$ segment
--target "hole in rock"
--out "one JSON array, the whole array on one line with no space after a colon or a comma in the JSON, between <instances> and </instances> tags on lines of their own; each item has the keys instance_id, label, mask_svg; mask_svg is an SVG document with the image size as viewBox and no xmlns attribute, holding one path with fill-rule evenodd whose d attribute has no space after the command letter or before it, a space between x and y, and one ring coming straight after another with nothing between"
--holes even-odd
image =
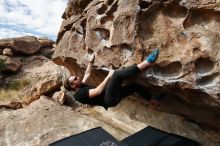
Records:
<instances>
[{"instance_id":1,"label":"hole in rock","mask_svg":"<svg viewBox=\"0 0 220 146\"><path fill-rule=\"evenodd\" d=\"M67 30L66 31L72 30L71 29L73 25L73 23L71 23L63 27Z\"/></svg>"},{"instance_id":2,"label":"hole in rock","mask_svg":"<svg viewBox=\"0 0 220 146\"><path fill-rule=\"evenodd\" d=\"M163 9L163 14L169 17L174 18L185 18L187 14L187 12L188 12L186 8L181 6L176 2L174 2L170 4Z\"/></svg>"},{"instance_id":3,"label":"hole in rock","mask_svg":"<svg viewBox=\"0 0 220 146\"><path fill-rule=\"evenodd\" d=\"M117 2L113 4L110 9L106 14L108 16L112 15L113 13L117 11L118 7L118 6Z\"/></svg>"},{"instance_id":4,"label":"hole in rock","mask_svg":"<svg viewBox=\"0 0 220 146\"><path fill-rule=\"evenodd\" d=\"M108 29L102 28L98 28L94 29L96 32L97 36L101 39L108 40L110 36L110 31Z\"/></svg>"},{"instance_id":5,"label":"hole in rock","mask_svg":"<svg viewBox=\"0 0 220 146\"><path fill-rule=\"evenodd\" d=\"M106 16L102 18L101 17L100 23L103 24L104 24L109 21L110 22L112 22L114 18L114 16Z\"/></svg>"},{"instance_id":6,"label":"hole in rock","mask_svg":"<svg viewBox=\"0 0 220 146\"><path fill-rule=\"evenodd\" d=\"M200 78L202 79L197 80L197 84L200 86L205 86L213 83L215 79L219 76L219 73L217 73L207 76Z\"/></svg>"},{"instance_id":7,"label":"hole in rock","mask_svg":"<svg viewBox=\"0 0 220 146\"><path fill-rule=\"evenodd\" d=\"M140 8L143 9L147 9L152 3L153 2L141 1L140 2Z\"/></svg>"},{"instance_id":8,"label":"hole in rock","mask_svg":"<svg viewBox=\"0 0 220 146\"><path fill-rule=\"evenodd\" d=\"M208 94L207 93L197 89L184 89L183 92L188 100L190 101L190 103L197 105L211 104L209 103L213 102L213 97L212 97Z\"/></svg>"},{"instance_id":9,"label":"hole in rock","mask_svg":"<svg viewBox=\"0 0 220 146\"><path fill-rule=\"evenodd\" d=\"M81 9L85 9L89 3L93 1L94 0L81 0L79 1L73 1L76 3L80 6Z\"/></svg>"},{"instance_id":10,"label":"hole in rock","mask_svg":"<svg viewBox=\"0 0 220 146\"><path fill-rule=\"evenodd\" d=\"M113 0L108 0L107 4L110 5L115 1Z\"/></svg>"},{"instance_id":11,"label":"hole in rock","mask_svg":"<svg viewBox=\"0 0 220 146\"><path fill-rule=\"evenodd\" d=\"M193 48L193 54L199 53L200 51L201 50L197 47L195 48Z\"/></svg>"},{"instance_id":12,"label":"hole in rock","mask_svg":"<svg viewBox=\"0 0 220 146\"><path fill-rule=\"evenodd\" d=\"M179 62L173 62L168 65L164 67L161 67L157 65L153 67L153 73L155 76L162 77L171 78L175 78L179 77L182 73L182 64Z\"/></svg>"},{"instance_id":13,"label":"hole in rock","mask_svg":"<svg viewBox=\"0 0 220 146\"><path fill-rule=\"evenodd\" d=\"M87 20L85 19L83 19L81 23L81 25L83 29L83 33L85 36L86 32L86 26Z\"/></svg>"},{"instance_id":14,"label":"hole in rock","mask_svg":"<svg viewBox=\"0 0 220 146\"><path fill-rule=\"evenodd\" d=\"M196 60L195 63L195 68L197 73L200 74L205 74L213 70L214 66L214 63L210 60L208 59L210 58L200 58Z\"/></svg>"},{"instance_id":15,"label":"hole in rock","mask_svg":"<svg viewBox=\"0 0 220 146\"><path fill-rule=\"evenodd\" d=\"M132 46L126 43L124 43L120 44L114 45L111 47L115 48L113 47L120 48L123 50L127 50L132 51Z\"/></svg>"},{"instance_id":16,"label":"hole in rock","mask_svg":"<svg viewBox=\"0 0 220 146\"><path fill-rule=\"evenodd\" d=\"M119 45L121 48L131 50L132 48L129 44L123 43Z\"/></svg>"},{"instance_id":17,"label":"hole in rock","mask_svg":"<svg viewBox=\"0 0 220 146\"><path fill-rule=\"evenodd\" d=\"M76 33L82 36L83 34L81 31L77 30L76 29Z\"/></svg>"},{"instance_id":18,"label":"hole in rock","mask_svg":"<svg viewBox=\"0 0 220 146\"><path fill-rule=\"evenodd\" d=\"M74 32L76 29L75 27L72 27L71 30L72 31Z\"/></svg>"},{"instance_id":19,"label":"hole in rock","mask_svg":"<svg viewBox=\"0 0 220 146\"><path fill-rule=\"evenodd\" d=\"M214 30L215 28L220 29L220 12L217 11L201 9L198 10L194 9L196 10L191 10L189 15L188 16L185 20L183 24L183 25L185 29L191 27L195 25L203 26L210 27L208 28Z\"/></svg>"},{"instance_id":20,"label":"hole in rock","mask_svg":"<svg viewBox=\"0 0 220 146\"><path fill-rule=\"evenodd\" d=\"M102 5L97 11L97 14L102 15L100 14L104 14L108 7L106 5Z\"/></svg>"},{"instance_id":21,"label":"hole in rock","mask_svg":"<svg viewBox=\"0 0 220 146\"><path fill-rule=\"evenodd\" d=\"M138 32L141 37L143 40L147 40L151 38L155 30L154 31L154 26L153 24L155 20L159 14L161 9L161 7L157 5L154 5L151 7L146 11L144 13L142 10L139 14L139 24L140 26Z\"/></svg>"}]
</instances>

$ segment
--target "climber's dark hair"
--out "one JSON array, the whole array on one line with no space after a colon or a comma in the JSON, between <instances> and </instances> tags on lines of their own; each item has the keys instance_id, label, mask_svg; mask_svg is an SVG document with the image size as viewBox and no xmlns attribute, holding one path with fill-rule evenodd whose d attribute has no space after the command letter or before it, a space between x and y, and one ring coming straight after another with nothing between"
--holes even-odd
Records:
<instances>
[{"instance_id":1,"label":"climber's dark hair","mask_svg":"<svg viewBox=\"0 0 220 146\"><path fill-rule=\"evenodd\" d=\"M67 90L71 90L71 87L68 80L69 78L69 77L65 79L63 84L65 89Z\"/></svg>"}]
</instances>

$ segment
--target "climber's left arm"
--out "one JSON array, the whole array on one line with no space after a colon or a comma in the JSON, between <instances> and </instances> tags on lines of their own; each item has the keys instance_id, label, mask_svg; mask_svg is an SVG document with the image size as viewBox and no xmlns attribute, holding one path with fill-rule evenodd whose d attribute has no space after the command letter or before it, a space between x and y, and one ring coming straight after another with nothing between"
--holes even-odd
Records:
<instances>
[{"instance_id":1,"label":"climber's left arm","mask_svg":"<svg viewBox=\"0 0 220 146\"><path fill-rule=\"evenodd\" d=\"M95 54L92 55L86 70L82 81L83 83L87 83L88 80L91 75L92 71L92 67L95 59Z\"/></svg>"}]
</instances>

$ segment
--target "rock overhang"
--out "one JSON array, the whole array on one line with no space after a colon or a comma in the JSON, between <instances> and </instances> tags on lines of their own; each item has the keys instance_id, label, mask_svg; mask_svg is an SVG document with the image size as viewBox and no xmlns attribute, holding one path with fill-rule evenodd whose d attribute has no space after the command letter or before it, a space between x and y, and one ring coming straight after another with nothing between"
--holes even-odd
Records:
<instances>
[{"instance_id":1,"label":"rock overhang","mask_svg":"<svg viewBox=\"0 0 220 146\"><path fill-rule=\"evenodd\" d=\"M186 0L177 1L173 0L164 1L152 0L131 0L129 1L117 0L88 1L87 6L69 5L65 11L65 15L62 26L58 35L57 44L53 58L68 68L74 68L71 72L82 76L84 69L89 61L85 61L93 52L97 53L95 64L96 71L94 77L93 84L97 84L105 76L100 74L100 69L112 68L117 69L125 67L141 61L156 47L160 48L160 55L156 65L138 77L137 82L146 86L151 86L153 92L157 91L167 95L167 101L164 102L168 105L161 108L163 110L186 116L190 119L202 125L205 123L211 127L219 129L219 123L220 119L215 116L219 114L220 104L219 96L220 92L219 64L218 49L220 45L218 42L220 35L218 31L220 27L219 14L219 3L211 0L204 0L199 2L195 0L190 1ZM181 108L175 110L169 107ZM215 117L215 121L209 121ZM193 110L190 113L188 108ZM201 111L202 115L198 115Z\"/></svg>"}]
</instances>

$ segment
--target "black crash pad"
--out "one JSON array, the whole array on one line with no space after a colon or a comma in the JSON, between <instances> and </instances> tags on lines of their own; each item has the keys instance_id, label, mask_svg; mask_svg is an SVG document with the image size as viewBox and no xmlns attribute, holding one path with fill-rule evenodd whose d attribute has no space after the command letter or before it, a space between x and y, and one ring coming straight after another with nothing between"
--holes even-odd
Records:
<instances>
[{"instance_id":1,"label":"black crash pad","mask_svg":"<svg viewBox=\"0 0 220 146\"><path fill-rule=\"evenodd\" d=\"M200 145L196 142L187 138L177 135L170 133L165 132L149 126L132 135L122 140L122 141L130 146L198 146Z\"/></svg>"},{"instance_id":2,"label":"black crash pad","mask_svg":"<svg viewBox=\"0 0 220 146\"><path fill-rule=\"evenodd\" d=\"M120 142L108 133L103 129L101 127L97 127L99 128L96 128L83 132L79 134L73 135L69 137L62 139L51 144L48 145L50 146L127 146L129 145L122 143L124 142Z\"/></svg>"}]
</instances>

